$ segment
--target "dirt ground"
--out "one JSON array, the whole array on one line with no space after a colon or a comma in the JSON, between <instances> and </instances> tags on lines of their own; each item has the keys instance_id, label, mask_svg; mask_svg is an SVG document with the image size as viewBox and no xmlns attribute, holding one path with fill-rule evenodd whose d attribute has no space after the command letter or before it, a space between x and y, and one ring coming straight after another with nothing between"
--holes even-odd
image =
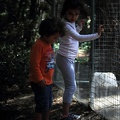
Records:
<instances>
[{"instance_id":1,"label":"dirt ground","mask_svg":"<svg viewBox=\"0 0 120 120\"><path fill-rule=\"evenodd\" d=\"M19 94L15 97L7 100L7 103L4 103L2 100L0 103L0 120L34 120L34 107L35 107L33 94L30 87L23 92L19 92ZM80 114L82 115L81 120L107 120L104 117L100 115L93 111L89 108L80 103L79 103L74 99L72 102L72 104L70 110L71 113ZM62 104L62 97L63 91L56 86L54 84L53 91L54 98L53 101L53 106L51 111L50 120L59 120L60 114L61 116ZM15 91L12 91L12 94L15 94Z\"/></svg>"}]
</instances>

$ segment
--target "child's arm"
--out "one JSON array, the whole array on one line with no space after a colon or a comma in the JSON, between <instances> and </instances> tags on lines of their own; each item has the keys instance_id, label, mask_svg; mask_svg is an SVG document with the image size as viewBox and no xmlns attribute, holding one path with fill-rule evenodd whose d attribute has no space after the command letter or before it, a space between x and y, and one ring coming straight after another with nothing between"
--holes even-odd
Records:
<instances>
[{"instance_id":1,"label":"child's arm","mask_svg":"<svg viewBox=\"0 0 120 120\"><path fill-rule=\"evenodd\" d=\"M38 82L44 79L40 68L41 67L40 64L42 51L41 47L37 44L33 45L30 58L30 66L32 73L34 77L34 79L37 83Z\"/></svg>"},{"instance_id":2,"label":"child's arm","mask_svg":"<svg viewBox=\"0 0 120 120\"><path fill-rule=\"evenodd\" d=\"M94 40L100 37L101 35L102 29L103 29L101 25L99 26L98 33L90 34L86 35L82 35L80 34L69 25L67 23L66 27L66 31L67 33L66 34L74 38L74 39L79 41L82 42Z\"/></svg>"},{"instance_id":3,"label":"child's arm","mask_svg":"<svg viewBox=\"0 0 120 120\"><path fill-rule=\"evenodd\" d=\"M77 22L76 30L78 31L79 34L82 29L85 23L85 19L83 19L78 21Z\"/></svg>"}]
</instances>

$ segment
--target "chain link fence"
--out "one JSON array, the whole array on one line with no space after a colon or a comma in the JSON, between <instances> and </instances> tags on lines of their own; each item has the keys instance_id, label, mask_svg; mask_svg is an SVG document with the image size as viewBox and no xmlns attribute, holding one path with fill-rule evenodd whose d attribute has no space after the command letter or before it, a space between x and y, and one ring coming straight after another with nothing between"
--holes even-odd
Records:
<instances>
[{"instance_id":1,"label":"chain link fence","mask_svg":"<svg viewBox=\"0 0 120 120\"><path fill-rule=\"evenodd\" d=\"M120 120L120 11L119 9L120 5L120 1L116 0L106 0L104 1L94 1L95 8L93 9L95 10L93 14L95 20L95 24L94 28L97 28L98 25L102 23L104 26L105 30L100 39L95 40L92 44L92 46L88 54L87 55L83 52L84 56L80 55L79 58L82 59L88 59L88 61L84 62L75 62L76 79L77 85L77 90L74 96L76 97L78 101L91 106L92 109L106 117L109 120ZM57 85L63 89L64 89L64 84L63 79L61 73L57 67L56 65L56 67L54 77L54 81ZM88 3L86 3L91 5L92 1ZM81 54L81 50L79 53Z\"/></svg>"},{"instance_id":2,"label":"chain link fence","mask_svg":"<svg viewBox=\"0 0 120 120\"><path fill-rule=\"evenodd\" d=\"M120 13L119 9L120 5L120 1L112 1L108 0L107 3L108 4L100 3L99 0L96 4L96 15L97 13L96 22L98 24L100 24L101 20L100 22L101 18L104 25L105 31L102 36L99 40L94 42L94 62L93 66L94 72L92 81L91 86L91 93L90 97L91 107L93 107L93 109L107 117L110 120L119 120L120 118L120 89L119 85L120 79L120 53L120 35L119 37L120 31Z\"/></svg>"}]
</instances>

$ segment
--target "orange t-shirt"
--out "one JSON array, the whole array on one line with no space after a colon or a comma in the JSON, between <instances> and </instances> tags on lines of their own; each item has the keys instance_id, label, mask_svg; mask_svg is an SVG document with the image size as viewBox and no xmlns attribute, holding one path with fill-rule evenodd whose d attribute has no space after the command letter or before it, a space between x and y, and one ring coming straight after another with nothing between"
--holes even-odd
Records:
<instances>
[{"instance_id":1,"label":"orange t-shirt","mask_svg":"<svg viewBox=\"0 0 120 120\"><path fill-rule=\"evenodd\" d=\"M39 39L34 43L34 45L33 45L31 50L30 61L30 72L29 77L31 82L32 80L34 83L38 83L40 81L44 79L46 81L46 85L49 85L53 83L52 79L54 70L54 52L51 46L51 45L46 42Z\"/></svg>"}]
</instances>

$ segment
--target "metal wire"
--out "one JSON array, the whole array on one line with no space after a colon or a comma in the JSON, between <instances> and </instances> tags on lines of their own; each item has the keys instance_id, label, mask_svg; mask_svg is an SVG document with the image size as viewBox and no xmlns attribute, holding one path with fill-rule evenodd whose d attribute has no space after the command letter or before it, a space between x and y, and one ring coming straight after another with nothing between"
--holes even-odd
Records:
<instances>
[{"instance_id":1,"label":"metal wire","mask_svg":"<svg viewBox=\"0 0 120 120\"><path fill-rule=\"evenodd\" d=\"M100 39L94 41L93 45L92 56L93 62L89 61L85 64L77 62L75 63L76 79L78 89L77 90L75 94L75 95L78 100L79 101L84 103L85 104L90 104L93 109L97 112L98 112L104 116L109 120L120 120L120 10L119 12L120 5L120 1L114 0L105 0L105 2L97 1L92 0L95 2L94 5L95 12L94 14L92 13L95 18L92 19L96 20L94 22L94 28L98 28L97 27L100 23L104 24L105 31L100 38ZM62 76L56 65L54 79L55 83L64 88L64 84ZM98 72L102 73L100 75L98 76L93 80L95 71L96 72ZM115 78L111 77L110 74L105 74L107 73L112 73ZM90 59L91 55L90 56L89 54L88 59ZM117 83L117 86L112 85ZM101 75L102 74L102 77L101 79Z\"/></svg>"}]
</instances>

